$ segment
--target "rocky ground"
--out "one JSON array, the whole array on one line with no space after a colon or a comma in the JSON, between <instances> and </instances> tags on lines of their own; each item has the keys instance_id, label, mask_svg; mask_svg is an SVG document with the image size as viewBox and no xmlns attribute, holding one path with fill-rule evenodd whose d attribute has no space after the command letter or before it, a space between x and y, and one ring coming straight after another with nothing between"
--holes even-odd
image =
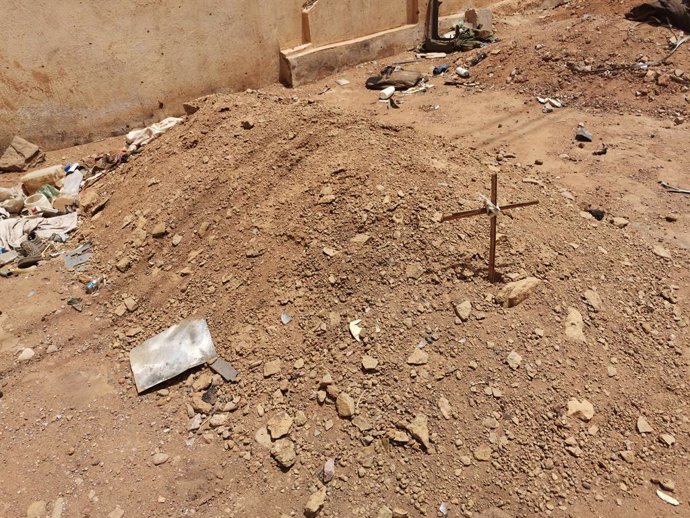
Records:
<instances>
[{"instance_id":1,"label":"rocky ground","mask_svg":"<svg viewBox=\"0 0 690 518\"><path fill-rule=\"evenodd\" d=\"M299 516L368 517L687 516L690 418L688 406L688 197L664 192L657 180L687 186L685 83L660 77L683 78L689 50L682 46L654 78L638 71L591 75L575 69L663 55L670 32L630 23L621 17L632 3L578 2L545 9L532 3L508 4L497 12L499 41L463 87L449 86L434 78L431 92L403 97L400 110L389 109L361 85L368 74L409 54L343 72L351 84L337 87L334 77L292 92L279 87L196 101L199 110L93 188L89 205L108 200L101 212L85 215L78 236L63 248L91 239L97 253L84 272L67 272L59 257L2 283L9 296L0 307L0 439L7 463L0 487L0 515L42 517L202 516L207 517ZM189 317L207 318L218 352L240 371L234 384L201 367L138 396L134 386L127 353L135 346L169 326ZM499 205L536 199L539 204L499 216L498 284L487 282L488 217L441 223L443 215L480 206L493 173L499 173ZM103 275L107 283L94 295L85 295L83 281ZM564 106L546 114L535 96L558 98ZM574 138L579 122L594 134L594 142L579 144ZM49 160L78 159L83 148L55 153ZM75 296L84 300L81 313L66 305ZM681 501L677 507L663 501L656 491ZM427 73L438 62L411 65ZM607 155L592 154L607 144ZM604 211L599 221L588 210Z\"/></svg>"}]
</instances>

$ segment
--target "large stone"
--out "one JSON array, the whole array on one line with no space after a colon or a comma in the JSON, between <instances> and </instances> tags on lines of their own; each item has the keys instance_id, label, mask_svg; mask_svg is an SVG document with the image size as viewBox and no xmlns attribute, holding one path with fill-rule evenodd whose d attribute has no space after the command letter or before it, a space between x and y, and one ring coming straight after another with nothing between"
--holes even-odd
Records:
<instances>
[{"instance_id":1,"label":"large stone","mask_svg":"<svg viewBox=\"0 0 690 518\"><path fill-rule=\"evenodd\" d=\"M521 355L514 351L513 351L508 355L507 360L507 362L509 366L512 370L517 370L519 367L521 363L522 359Z\"/></svg>"},{"instance_id":2,"label":"large stone","mask_svg":"<svg viewBox=\"0 0 690 518\"><path fill-rule=\"evenodd\" d=\"M354 415L355 411L355 403L351 396L345 392L340 392L336 400L336 408L338 415L342 418L350 419Z\"/></svg>"},{"instance_id":3,"label":"large stone","mask_svg":"<svg viewBox=\"0 0 690 518\"><path fill-rule=\"evenodd\" d=\"M462 322L467 322L471 314L472 308L471 302L468 300L466 300L461 303L455 306L455 312Z\"/></svg>"},{"instance_id":4,"label":"large stone","mask_svg":"<svg viewBox=\"0 0 690 518\"><path fill-rule=\"evenodd\" d=\"M406 425L405 427L412 437L416 440L423 446L424 450L428 450L430 446L428 426L428 418L423 414L418 414L413 421Z\"/></svg>"},{"instance_id":5,"label":"large stone","mask_svg":"<svg viewBox=\"0 0 690 518\"><path fill-rule=\"evenodd\" d=\"M486 444L482 444L474 450L473 454L476 460L482 462L488 462L491 458L492 450L490 446Z\"/></svg>"},{"instance_id":6,"label":"large stone","mask_svg":"<svg viewBox=\"0 0 690 518\"><path fill-rule=\"evenodd\" d=\"M7 172L21 172L30 168L44 160L45 154L41 151L39 147L18 136L15 136L8 147L0 158L0 171Z\"/></svg>"},{"instance_id":7,"label":"large stone","mask_svg":"<svg viewBox=\"0 0 690 518\"><path fill-rule=\"evenodd\" d=\"M272 443L270 435L266 427L262 427L256 431L255 436L255 441L262 446L269 449L272 447Z\"/></svg>"},{"instance_id":8,"label":"large stone","mask_svg":"<svg viewBox=\"0 0 690 518\"><path fill-rule=\"evenodd\" d=\"M282 438L274 443L271 449L271 455L283 469L288 469L293 466L297 458L293 441L288 438Z\"/></svg>"},{"instance_id":9,"label":"large stone","mask_svg":"<svg viewBox=\"0 0 690 518\"><path fill-rule=\"evenodd\" d=\"M672 259L672 256L670 252L665 248L662 246L658 245L653 248L653 253L659 257L666 259Z\"/></svg>"},{"instance_id":10,"label":"large stone","mask_svg":"<svg viewBox=\"0 0 690 518\"><path fill-rule=\"evenodd\" d=\"M426 364L428 362L429 356L426 352L418 348L416 348L408 358L407 361L408 364L417 366Z\"/></svg>"},{"instance_id":11,"label":"large stone","mask_svg":"<svg viewBox=\"0 0 690 518\"><path fill-rule=\"evenodd\" d=\"M514 282L509 283L500 290L496 297L496 301L508 308L513 307L519 304L529 297L536 289L541 284L541 280L534 277L527 277L527 278Z\"/></svg>"},{"instance_id":12,"label":"large stone","mask_svg":"<svg viewBox=\"0 0 690 518\"><path fill-rule=\"evenodd\" d=\"M374 371L377 369L379 362L378 360L368 355L364 355L362 358L362 367L364 371L369 372Z\"/></svg>"},{"instance_id":13,"label":"large stone","mask_svg":"<svg viewBox=\"0 0 690 518\"><path fill-rule=\"evenodd\" d=\"M326 491L324 487L322 489L312 494L305 505L304 510L304 515L308 518L315 518L319 513L323 507L325 503L326 497Z\"/></svg>"},{"instance_id":14,"label":"large stone","mask_svg":"<svg viewBox=\"0 0 690 518\"><path fill-rule=\"evenodd\" d=\"M594 414L594 409L593 405L589 401L585 399L581 400L573 399L569 400L567 406L567 415L573 417L574 417L586 422L591 420Z\"/></svg>"},{"instance_id":15,"label":"large stone","mask_svg":"<svg viewBox=\"0 0 690 518\"><path fill-rule=\"evenodd\" d=\"M584 324L583 321L582 316L579 311L572 307L568 309L568 314L565 323L565 335L568 340L581 343L587 343L587 340L584 334L583 329Z\"/></svg>"},{"instance_id":16,"label":"large stone","mask_svg":"<svg viewBox=\"0 0 690 518\"><path fill-rule=\"evenodd\" d=\"M281 411L270 419L267 424L267 428L273 440L279 439L288 434L293 424L293 419L285 411Z\"/></svg>"}]
</instances>

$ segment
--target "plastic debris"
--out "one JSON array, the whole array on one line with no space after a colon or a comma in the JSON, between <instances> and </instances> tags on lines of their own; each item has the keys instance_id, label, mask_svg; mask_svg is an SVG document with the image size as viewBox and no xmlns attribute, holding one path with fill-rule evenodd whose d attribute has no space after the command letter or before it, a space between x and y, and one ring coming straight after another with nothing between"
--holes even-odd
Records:
<instances>
[{"instance_id":1,"label":"plastic debris","mask_svg":"<svg viewBox=\"0 0 690 518\"><path fill-rule=\"evenodd\" d=\"M141 344L130 351L130 364L137 390L140 393L174 377L186 371L218 357L215 348L206 320L186 320L169 328Z\"/></svg>"},{"instance_id":2,"label":"plastic debris","mask_svg":"<svg viewBox=\"0 0 690 518\"><path fill-rule=\"evenodd\" d=\"M87 242L77 248L76 249L66 253L64 257L65 264L68 270L71 270L84 263L90 260L92 256L92 246L91 242Z\"/></svg>"},{"instance_id":3,"label":"plastic debris","mask_svg":"<svg viewBox=\"0 0 690 518\"><path fill-rule=\"evenodd\" d=\"M657 496L665 502L673 506L679 506L680 502L671 496L657 489L656 492Z\"/></svg>"},{"instance_id":4,"label":"plastic debris","mask_svg":"<svg viewBox=\"0 0 690 518\"><path fill-rule=\"evenodd\" d=\"M456 71L457 75L463 78L469 78L470 76L470 71L462 66L457 66Z\"/></svg>"},{"instance_id":5,"label":"plastic debris","mask_svg":"<svg viewBox=\"0 0 690 518\"><path fill-rule=\"evenodd\" d=\"M225 360L221 358L217 358L209 364L209 367L215 372L221 376L226 382L228 381L235 382L238 374L238 372L230 363Z\"/></svg>"},{"instance_id":6,"label":"plastic debris","mask_svg":"<svg viewBox=\"0 0 690 518\"><path fill-rule=\"evenodd\" d=\"M288 324L292 321L293 317L286 313L282 313L280 318L283 325L287 325Z\"/></svg>"},{"instance_id":7,"label":"plastic debris","mask_svg":"<svg viewBox=\"0 0 690 518\"><path fill-rule=\"evenodd\" d=\"M357 319L359 320L354 320L349 323L349 329L351 334L355 340L359 342L361 341L360 336L361 330L362 332L362 327L360 327L361 319Z\"/></svg>"}]
</instances>

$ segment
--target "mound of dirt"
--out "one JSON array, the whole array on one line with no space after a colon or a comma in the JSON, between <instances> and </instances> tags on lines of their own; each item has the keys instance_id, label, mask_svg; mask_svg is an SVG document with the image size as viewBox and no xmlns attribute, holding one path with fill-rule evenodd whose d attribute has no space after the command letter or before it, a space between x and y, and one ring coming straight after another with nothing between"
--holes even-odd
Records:
<instances>
[{"instance_id":1,"label":"mound of dirt","mask_svg":"<svg viewBox=\"0 0 690 518\"><path fill-rule=\"evenodd\" d=\"M240 371L237 384L225 384L202 369L138 397L130 376L124 381L127 399L155 398L168 413L166 441L202 441L240 461L228 492L254 486L283 488L285 499L271 498L253 508L239 498L231 512L238 516L289 514L296 502L320 504L319 487L327 481L324 516L391 516L383 507L404 509L412 516L433 516L443 502L458 517L498 506L509 516L532 516L622 491L631 492L682 467L688 446L668 439L688 432L688 421L680 416L679 401L689 396L679 344L688 321L676 304L672 274L688 264L686 256L642 244L622 219L596 221L540 171L502 155L499 204L538 199L539 205L499 216L498 270L504 280L496 286L485 281L489 222L485 217L440 224L441 215L479 206L497 158L416 132L412 127L378 123L315 101L253 93L200 99L197 113L147 147L139 157L102 181L97 189L111 200L83 232L92 237L108 283L103 289L115 333L102 341L126 365L130 348L186 317L207 318L219 352ZM525 300L511 308L496 302L506 283L535 277ZM333 480L321 473L328 458L335 459ZM639 433L636 424L642 415L654 431ZM360 320L358 341L349 323Z\"/></svg>"}]
</instances>

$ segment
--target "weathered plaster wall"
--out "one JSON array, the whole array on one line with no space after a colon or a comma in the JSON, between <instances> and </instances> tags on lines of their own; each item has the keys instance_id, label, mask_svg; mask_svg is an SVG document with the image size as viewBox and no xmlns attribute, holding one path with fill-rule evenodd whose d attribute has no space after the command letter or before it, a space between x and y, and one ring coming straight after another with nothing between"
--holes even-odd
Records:
<instances>
[{"instance_id":1,"label":"weathered plaster wall","mask_svg":"<svg viewBox=\"0 0 690 518\"><path fill-rule=\"evenodd\" d=\"M302 8L305 0L128 0L106 1L70 0L2 0L3 14L0 20L0 152L18 134L49 149L70 145L125 131L180 112L182 102L213 92L257 88L277 81L279 76L279 50L304 43ZM319 0L311 17L312 45L333 43L412 23L410 6L419 5L419 23L423 24L427 0ZM461 0L445 0L443 13L464 8L468 3ZM489 3L478 0L473 5Z\"/></svg>"}]
</instances>

